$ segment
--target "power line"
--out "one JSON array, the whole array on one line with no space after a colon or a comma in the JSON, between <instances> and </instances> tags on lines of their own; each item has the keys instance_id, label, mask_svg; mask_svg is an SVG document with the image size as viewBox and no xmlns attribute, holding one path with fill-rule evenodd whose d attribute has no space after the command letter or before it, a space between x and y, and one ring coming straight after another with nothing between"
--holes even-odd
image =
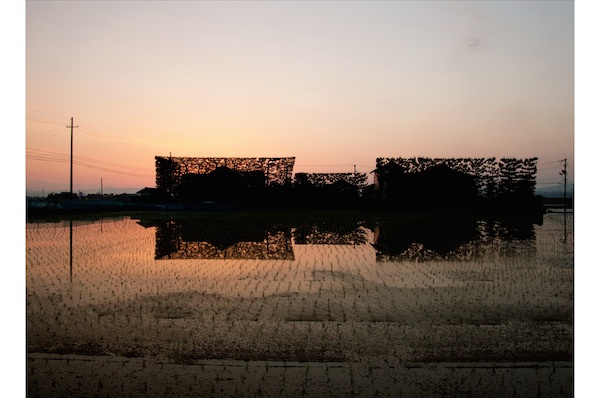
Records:
<instances>
[{"instance_id":1,"label":"power line","mask_svg":"<svg viewBox=\"0 0 600 398\"><path fill-rule=\"evenodd\" d=\"M556 161L552 161L538 164L537 166L539 166L551 164L560 163L564 161L562 160L558 160Z\"/></svg>"},{"instance_id":2,"label":"power line","mask_svg":"<svg viewBox=\"0 0 600 398\"><path fill-rule=\"evenodd\" d=\"M91 136L110 142L127 144L145 150L151 151L155 151L157 148L152 148L136 142L115 135L104 133L97 129L89 126L81 126L79 131L87 135ZM63 125L63 123L50 119L40 117L36 116L29 115L25 117L30 120L56 125Z\"/></svg>"},{"instance_id":3,"label":"power line","mask_svg":"<svg viewBox=\"0 0 600 398\"><path fill-rule=\"evenodd\" d=\"M56 152L42 150L31 148L26 148L29 155L39 157L37 158L57 159L67 159L68 155ZM81 156L74 156L74 159L86 162L93 163L97 163L101 165L106 165L110 166L127 168L132 169L137 169L141 171L146 171L149 169L145 167L140 167L127 165L104 161L94 159ZM43 159L36 159L41 160Z\"/></svg>"},{"instance_id":4,"label":"power line","mask_svg":"<svg viewBox=\"0 0 600 398\"><path fill-rule=\"evenodd\" d=\"M113 135L100 132L97 131L97 130L87 127L80 130L84 133L104 140L122 143L131 143L126 140L121 137L120 137Z\"/></svg>"},{"instance_id":5,"label":"power line","mask_svg":"<svg viewBox=\"0 0 600 398\"><path fill-rule=\"evenodd\" d=\"M43 118L39 117L31 116L26 116L26 119L36 121L45 123L49 124L60 125L62 126L64 123L65 122L61 122Z\"/></svg>"},{"instance_id":6,"label":"power line","mask_svg":"<svg viewBox=\"0 0 600 398\"><path fill-rule=\"evenodd\" d=\"M96 170L126 175L138 177L154 177L153 175L147 174L142 174L125 172L107 168L91 165L78 161L74 161L73 164ZM40 158L29 156L27 156L28 159L35 160L55 162L62 163L68 163L68 160L48 159Z\"/></svg>"},{"instance_id":7,"label":"power line","mask_svg":"<svg viewBox=\"0 0 600 398\"><path fill-rule=\"evenodd\" d=\"M72 163L78 165L92 169L108 172L139 177L153 177L153 175L147 174L134 173L116 170L98 165L91 164L81 160L74 159ZM61 163L66 163L71 161L63 156L56 156L40 154L27 154L26 157L28 159L42 161L56 162Z\"/></svg>"},{"instance_id":8,"label":"power line","mask_svg":"<svg viewBox=\"0 0 600 398\"><path fill-rule=\"evenodd\" d=\"M554 183L539 183L536 185L541 186L554 186L561 187L563 186L563 182L558 182Z\"/></svg>"}]
</instances>

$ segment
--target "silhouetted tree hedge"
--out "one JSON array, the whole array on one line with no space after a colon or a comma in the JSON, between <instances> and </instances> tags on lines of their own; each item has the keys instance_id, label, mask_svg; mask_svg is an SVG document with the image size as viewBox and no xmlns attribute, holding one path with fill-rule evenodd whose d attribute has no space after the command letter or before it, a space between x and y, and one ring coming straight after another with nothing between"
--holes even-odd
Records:
<instances>
[{"instance_id":1,"label":"silhouetted tree hedge","mask_svg":"<svg viewBox=\"0 0 600 398\"><path fill-rule=\"evenodd\" d=\"M65 200L70 199L68 200L77 199L78 197L76 193L65 192L61 192L59 193L52 193L48 194L47 199L47 200L52 201L56 201Z\"/></svg>"},{"instance_id":2,"label":"silhouetted tree hedge","mask_svg":"<svg viewBox=\"0 0 600 398\"><path fill-rule=\"evenodd\" d=\"M174 193L176 197L184 201L198 202L199 201L211 201L223 203L249 203L261 201L264 198L266 178L262 171L255 171L243 172L232 170L226 167L220 167L207 174L187 174L183 175L177 188Z\"/></svg>"},{"instance_id":3,"label":"silhouetted tree hedge","mask_svg":"<svg viewBox=\"0 0 600 398\"><path fill-rule=\"evenodd\" d=\"M327 207L336 207L340 208L357 205L361 198L362 190L366 185L367 177L366 173L296 173L293 186L293 201L296 206Z\"/></svg>"},{"instance_id":4,"label":"silhouetted tree hedge","mask_svg":"<svg viewBox=\"0 0 600 398\"><path fill-rule=\"evenodd\" d=\"M475 205L493 208L529 208L538 204L534 197L536 166L537 158L518 159L512 158L503 158L498 161L494 158L378 158L376 162L375 179L381 200L400 206L443 208L448 206L469 208Z\"/></svg>"},{"instance_id":5,"label":"silhouetted tree hedge","mask_svg":"<svg viewBox=\"0 0 600 398\"><path fill-rule=\"evenodd\" d=\"M291 184L293 168L295 160L295 157L259 158L212 157L208 158L198 157L166 157L156 156L156 188L164 192L175 193L182 182L184 176L193 175L206 175L213 172L218 169L227 169L242 173L261 172L265 177L264 182L265 186L282 186L287 184Z\"/></svg>"},{"instance_id":6,"label":"silhouetted tree hedge","mask_svg":"<svg viewBox=\"0 0 600 398\"><path fill-rule=\"evenodd\" d=\"M160 191L172 195L180 184L182 176L182 172L177 162L172 157L155 157L156 165L156 188Z\"/></svg>"},{"instance_id":7,"label":"silhouetted tree hedge","mask_svg":"<svg viewBox=\"0 0 600 398\"><path fill-rule=\"evenodd\" d=\"M541 200L534 195L537 158L516 159L512 158L382 158L376 159L375 184L367 190L367 173L297 173L292 181L291 175L295 158L190 158L156 157L157 189L167 197L177 201L190 202L208 201L282 207L369 208L373 205L396 209L452 209L457 208L472 209L482 207L489 209L524 209L541 207Z\"/></svg>"}]
</instances>

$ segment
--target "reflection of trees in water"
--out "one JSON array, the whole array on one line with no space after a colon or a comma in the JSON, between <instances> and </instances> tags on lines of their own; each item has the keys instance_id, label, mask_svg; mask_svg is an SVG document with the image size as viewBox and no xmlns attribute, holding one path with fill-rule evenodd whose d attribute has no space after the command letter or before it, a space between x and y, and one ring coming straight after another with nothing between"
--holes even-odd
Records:
<instances>
[{"instance_id":1,"label":"reflection of trees in water","mask_svg":"<svg viewBox=\"0 0 600 398\"><path fill-rule=\"evenodd\" d=\"M356 223L341 225L329 225L325 223L321 224L303 225L294 229L294 242L297 244L324 244L347 245L358 245L367 243L367 232L365 228Z\"/></svg>"},{"instance_id":2,"label":"reflection of trees in water","mask_svg":"<svg viewBox=\"0 0 600 398\"><path fill-rule=\"evenodd\" d=\"M385 217L374 215L361 219L354 217L343 218L311 217L302 218L268 217L196 219L166 219L139 222L146 226L157 226L155 259L274 259L293 260L292 236L295 244L363 245L372 242L377 254L377 261L420 260L464 260L495 255L506 256L528 256L536 253L534 223L540 222L526 218L482 218L464 215L415 214L409 215Z\"/></svg>"},{"instance_id":3,"label":"reflection of trees in water","mask_svg":"<svg viewBox=\"0 0 600 398\"><path fill-rule=\"evenodd\" d=\"M534 224L532 220L527 218L481 219L466 217L430 217L408 218L404 220L384 221L375 227L375 239L374 246L377 251L377 261L388 261L417 260L429 261L444 260L466 260L493 255L508 256L530 256L536 253Z\"/></svg>"},{"instance_id":4,"label":"reflection of trees in water","mask_svg":"<svg viewBox=\"0 0 600 398\"><path fill-rule=\"evenodd\" d=\"M375 239L374 246L377 251L377 260L382 261L400 259L432 258L437 257L445 258L460 246L476 239L477 235L474 218L466 217L450 217L446 218L432 214L431 216L409 216L399 219L383 220L375 226Z\"/></svg>"},{"instance_id":5,"label":"reflection of trees in water","mask_svg":"<svg viewBox=\"0 0 600 398\"><path fill-rule=\"evenodd\" d=\"M145 225L150 226L156 226L155 249L155 259L167 258L172 253L177 252L182 241L179 233L178 232L181 226L173 222L168 221L159 221L155 224L151 222L145 222Z\"/></svg>"},{"instance_id":6,"label":"reflection of trees in water","mask_svg":"<svg viewBox=\"0 0 600 398\"><path fill-rule=\"evenodd\" d=\"M293 234L295 244L321 244L358 245L367 243L368 230L355 220L327 220L317 221L313 219L295 220L280 218L259 219L255 217L247 219L162 219L140 221L139 224L148 227L157 227L155 259L192 259L196 258L211 259L231 258L264 259L275 259L294 260L291 240Z\"/></svg>"},{"instance_id":7,"label":"reflection of trees in water","mask_svg":"<svg viewBox=\"0 0 600 398\"><path fill-rule=\"evenodd\" d=\"M222 248L213 245L207 242L193 241L180 241L176 250L171 250L167 252L159 253L157 248L156 259L235 259L280 260L293 260L294 256L288 235L281 231L273 235L269 234L263 242L238 242L230 246Z\"/></svg>"},{"instance_id":8,"label":"reflection of trees in water","mask_svg":"<svg viewBox=\"0 0 600 398\"><path fill-rule=\"evenodd\" d=\"M256 225L249 222L226 220L153 220L150 224L157 227L156 234L156 244L155 259L275 259L294 260L291 242L291 230L275 225Z\"/></svg>"}]
</instances>

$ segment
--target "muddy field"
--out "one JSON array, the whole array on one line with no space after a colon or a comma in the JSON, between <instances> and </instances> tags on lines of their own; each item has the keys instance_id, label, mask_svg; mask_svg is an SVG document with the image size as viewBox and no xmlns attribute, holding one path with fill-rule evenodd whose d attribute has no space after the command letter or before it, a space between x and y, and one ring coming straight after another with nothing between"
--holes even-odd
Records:
<instances>
[{"instance_id":1,"label":"muddy field","mask_svg":"<svg viewBox=\"0 0 600 398\"><path fill-rule=\"evenodd\" d=\"M30 396L486 396L573 397L573 300L574 252L572 215L546 214L539 220L480 218L469 216L353 214L180 214L138 214L27 222L27 389Z\"/></svg>"}]
</instances>

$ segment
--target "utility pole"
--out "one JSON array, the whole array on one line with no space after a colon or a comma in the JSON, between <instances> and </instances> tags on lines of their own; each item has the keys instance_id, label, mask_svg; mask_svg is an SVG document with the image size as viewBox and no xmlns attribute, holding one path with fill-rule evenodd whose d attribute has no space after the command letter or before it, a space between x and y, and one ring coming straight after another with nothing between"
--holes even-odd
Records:
<instances>
[{"instance_id":1,"label":"utility pole","mask_svg":"<svg viewBox=\"0 0 600 398\"><path fill-rule=\"evenodd\" d=\"M80 126L74 126L73 123L73 117L71 117L71 121L70 126L65 126L70 129L71 133L70 150L70 200L74 199L73 198L73 130L74 128L78 128Z\"/></svg>"},{"instance_id":2,"label":"utility pole","mask_svg":"<svg viewBox=\"0 0 600 398\"><path fill-rule=\"evenodd\" d=\"M562 160L563 164L563 170L559 173L564 176L564 193L563 197L564 205L564 213L566 213L567 207L567 160L566 158Z\"/></svg>"}]
</instances>

